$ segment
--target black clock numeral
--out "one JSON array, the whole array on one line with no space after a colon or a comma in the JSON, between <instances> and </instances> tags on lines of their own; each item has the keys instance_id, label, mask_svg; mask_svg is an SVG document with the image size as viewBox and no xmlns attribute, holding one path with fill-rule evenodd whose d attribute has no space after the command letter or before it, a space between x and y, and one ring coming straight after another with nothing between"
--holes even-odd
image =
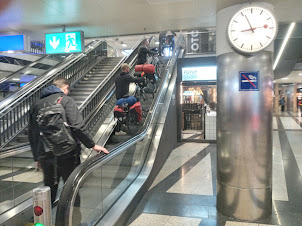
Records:
<instances>
[{"instance_id":1,"label":"black clock numeral","mask_svg":"<svg viewBox=\"0 0 302 226\"><path fill-rule=\"evenodd\" d=\"M241 14L244 18L244 15L241 11Z\"/></svg>"},{"instance_id":2,"label":"black clock numeral","mask_svg":"<svg viewBox=\"0 0 302 226\"><path fill-rule=\"evenodd\" d=\"M263 12L263 9L260 14L260 16Z\"/></svg>"},{"instance_id":3,"label":"black clock numeral","mask_svg":"<svg viewBox=\"0 0 302 226\"><path fill-rule=\"evenodd\" d=\"M235 30L231 30L231 32L237 31Z\"/></svg>"},{"instance_id":4,"label":"black clock numeral","mask_svg":"<svg viewBox=\"0 0 302 226\"><path fill-rule=\"evenodd\" d=\"M270 20L272 18L270 17L266 20Z\"/></svg>"},{"instance_id":5,"label":"black clock numeral","mask_svg":"<svg viewBox=\"0 0 302 226\"><path fill-rule=\"evenodd\" d=\"M232 21L238 23L238 21L234 20Z\"/></svg>"},{"instance_id":6,"label":"black clock numeral","mask_svg":"<svg viewBox=\"0 0 302 226\"><path fill-rule=\"evenodd\" d=\"M241 47L241 49L244 45L244 42Z\"/></svg>"},{"instance_id":7,"label":"black clock numeral","mask_svg":"<svg viewBox=\"0 0 302 226\"><path fill-rule=\"evenodd\" d=\"M262 43L260 42L261 47L263 47Z\"/></svg>"},{"instance_id":8,"label":"black clock numeral","mask_svg":"<svg viewBox=\"0 0 302 226\"><path fill-rule=\"evenodd\" d=\"M253 49L253 45L251 45L251 51Z\"/></svg>"},{"instance_id":9,"label":"black clock numeral","mask_svg":"<svg viewBox=\"0 0 302 226\"><path fill-rule=\"evenodd\" d=\"M269 27L269 29L274 29L274 27Z\"/></svg>"},{"instance_id":10,"label":"black clock numeral","mask_svg":"<svg viewBox=\"0 0 302 226\"><path fill-rule=\"evenodd\" d=\"M251 7L251 15L253 13L253 9Z\"/></svg>"},{"instance_id":11,"label":"black clock numeral","mask_svg":"<svg viewBox=\"0 0 302 226\"><path fill-rule=\"evenodd\" d=\"M235 41L239 38L237 38L232 41Z\"/></svg>"},{"instance_id":12,"label":"black clock numeral","mask_svg":"<svg viewBox=\"0 0 302 226\"><path fill-rule=\"evenodd\" d=\"M268 36L267 36L266 37L270 39L272 38Z\"/></svg>"}]
</instances>

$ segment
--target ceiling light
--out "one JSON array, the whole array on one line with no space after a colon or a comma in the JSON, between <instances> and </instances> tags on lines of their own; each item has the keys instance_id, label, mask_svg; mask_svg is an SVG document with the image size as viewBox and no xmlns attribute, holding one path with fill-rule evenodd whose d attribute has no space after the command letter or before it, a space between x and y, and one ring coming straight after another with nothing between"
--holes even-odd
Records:
<instances>
[{"instance_id":1,"label":"ceiling light","mask_svg":"<svg viewBox=\"0 0 302 226\"><path fill-rule=\"evenodd\" d=\"M287 80L289 78L284 77L286 78L280 78L283 80Z\"/></svg>"},{"instance_id":2,"label":"ceiling light","mask_svg":"<svg viewBox=\"0 0 302 226\"><path fill-rule=\"evenodd\" d=\"M18 78L13 78L12 81L20 81L20 79Z\"/></svg>"},{"instance_id":3,"label":"ceiling light","mask_svg":"<svg viewBox=\"0 0 302 226\"><path fill-rule=\"evenodd\" d=\"M8 50L7 53L14 53L14 51L12 50Z\"/></svg>"},{"instance_id":4,"label":"ceiling light","mask_svg":"<svg viewBox=\"0 0 302 226\"><path fill-rule=\"evenodd\" d=\"M299 76L302 76L302 73L300 73Z\"/></svg>"},{"instance_id":5,"label":"ceiling light","mask_svg":"<svg viewBox=\"0 0 302 226\"><path fill-rule=\"evenodd\" d=\"M127 44L125 43L121 43L123 47L127 47Z\"/></svg>"},{"instance_id":6,"label":"ceiling light","mask_svg":"<svg viewBox=\"0 0 302 226\"><path fill-rule=\"evenodd\" d=\"M273 69L274 71L279 61L284 50L290 36L294 28L295 24L295 22L294 22L292 23L291 24L289 28L285 38L282 44L281 49L280 49L276 59L273 66Z\"/></svg>"},{"instance_id":7,"label":"ceiling light","mask_svg":"<svg viewBox=\"0 0 302 226\"><path fill-rule=\"evenodd\" d=\"M158 41L154 43L157 45L160 43Z\"/></svg>"}]
</instances>

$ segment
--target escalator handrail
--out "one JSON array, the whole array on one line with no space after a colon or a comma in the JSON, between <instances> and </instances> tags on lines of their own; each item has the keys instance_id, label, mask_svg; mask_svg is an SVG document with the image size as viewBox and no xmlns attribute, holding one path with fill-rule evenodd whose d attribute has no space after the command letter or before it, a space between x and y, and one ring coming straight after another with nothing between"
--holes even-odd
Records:
<instances>
[{"instance_id":1,"label":"escalator handrail","mask_svg":"<svg viewBox=\"0 0 302 226\"><path fill-rule=\"evenodd\" d=\"M126 150L127 148L132 146L144 138L147 134L152 120L156 113L157 108L163 92L166 87L163 84L160 91L156 96L156 101L153 106L151 113L146 120L148 122L145 129L141 133L137 135L113 149L108 155L103 154L97 155L89 159L77 167L70 176L67 181L63 189L60 199L58 207L57 212L58 219L63 220L64 218L68 222L60 222L65 224L58 224L61 225L71 225L67 223L72 222L72 214L74 202L80 186L83 180L87 177L89 173L96 169L101 167L107 162L111 160ZM180 35L177 41L172 57L168 63L169 67L166 71L165 81L162 83L164 84L172 75L173 70L180 51L181 45L184 41L184 36Z\"/></svg>"},{"instance_id":2,"label":"escalator handrail","mask_svg":"<svg viewBox=\"0 0 302 226\"><path fill-rule=\"evenodd\" d=\"M80 106L79 109L81 111L85 108L91 99L96 95L98 91L102 89L110 79L119 69L121 64L127 60L136 48L140 45L142 41L145 37L146 36L142 36L131 49L131 54L127 55L129 56L124 56L119 62L111 71L105 78L94 90L86 99Z\"/></svg>"},{"instance_id":3,"label":"escalator handrail","mask_svg":"<svg viewBox=\"0 0 302 226\"><path fill-rule=\"evenodd\" d=\"M71 54L73 55L72 59L67 60L67 62L65 61L58 65L56 68L46 72L46 73L31 82L31 84L26 84L31 86L24 87L24 89L22 89L11 95L7 98L0 102L0 115L9 108L14 106L14 105L25 97L32 91L36 89L36 87L39 87L44 83L52 78L59 72L64 68L65 68L73 64L83 58L95 48L99 46L102 42L106 42L103 40L96 40L86 45L87 47L84 53L78 54Z\"/></svg>"}]
</instances>

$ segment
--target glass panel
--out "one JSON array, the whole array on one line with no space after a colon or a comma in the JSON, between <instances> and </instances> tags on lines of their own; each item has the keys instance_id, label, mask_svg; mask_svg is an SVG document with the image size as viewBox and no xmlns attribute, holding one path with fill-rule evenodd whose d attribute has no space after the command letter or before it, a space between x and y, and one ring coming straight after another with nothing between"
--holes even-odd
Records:
<instances>
[{"instance_id":1,"label":"glass panel","mask_svg":"<svg viewBox=\"0 0 302 226\"><path fill-rule=\"evenodd\" d=\"M103 214L103 209L102 204L103 200L102 195L102 169L97 169L92 172L85 180L81 186L79 190L78 195L75 202L73 210L73 214L72 225L78 225L82 223L94 222L100 216Z\"/></svg>"},{"instance_id":2,"label":"glass panel","mask_svg":"<svg viewBox=\"0 0 302 226\"><path fill-rule=\"evenodd\" d=\"M112 205L131 183L137 175L137 168L140 164L139 157L141 152L139 144L132 146L122 153L106 163L102 167L102 173L103 189L104 211L107 211Z\"/></svg>"},{"instance_id":3,"label":"glass panel","mask_svg":"<svg viewBox=\"0 0 302 226\"><path fill-rule=\"evenodd\" d=\"M0 214L8 210L13 207L14 203L13 201L14 193L12 179L13 172L12 167L12 159L8 157L9 158L6 158L0 159L0 179L1 177L0 184Z\"/></svg>"},{"instance_id":4,"label":"glass panel","mask_svg":"<svg viewBox=\"0 0 302 226\"><path fill-rule=\"evenodd\" d=\"M43 184L43 175L42 171L36 169L35 165L31 151L26 152L15 155L12 157L13 175L12 180L14 188L14 193L15 205L17 205L32 196L32 189L33 189Z\"/></svg>"},{"instance_id":5,"label":"glass panel","mask_svg":"<svg viewBox=\"0 0 302 226\"><path fill-rule=\"evenodd\" d=\"M10 78L4 81L0 84L1 99L0 100L8 96L17 91L28 83L40 76L53 67L59 64L65 58L61 56L54 57L48 56L44 58L42 58L32 63L28 66L23 68L22 70L17 72L14 74L12 74Z\"/></svg>"}]
</instances>

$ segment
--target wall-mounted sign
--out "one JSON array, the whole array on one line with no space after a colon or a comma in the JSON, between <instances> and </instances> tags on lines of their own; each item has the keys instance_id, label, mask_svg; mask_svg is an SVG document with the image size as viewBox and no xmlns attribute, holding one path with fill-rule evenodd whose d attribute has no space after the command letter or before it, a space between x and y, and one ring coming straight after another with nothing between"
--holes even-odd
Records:
<instances>
[{"instance_id":1,"label":"wall-mounted sign","mask_svg":"<svg viewBox=\"0 0 302 226\"><path fill-rule=\"evenodd\" d=\"M259 72L248 72L244 71L246 72L239 72L240 77L239 82L240 80L240 91L259 91Z\"/></svg>"},{"instance_id":2,"label":"wall-mounted sign","mask_svg":"<svg viewBox=\"0 0 302 226\"><path fill-rule=\"evenodd\" d=\"M192 31L189 33L187 33L187 44L186 49L187 53L201 53L201 35L200 31L196 30L197 31Z\"/></svg>"},{"instance_id":3,"label":"wall-mounted sign","mask_svg":"<svg viewBox=\"0 0 302 226\"><path fill-rule=\"evenodd\" d=\"M0 36L0 50L1 52L6 51L29 51L30 49L30 39L28 36L24 35L9 35L5 36Z\"/></svg>"},{"instance_id":4,"label":"wall-mounted sign","mask_svg":"<svg viewBox=\"0 0 302 226\"><path fill-rule=\"evenodd\" d=\"M57 33L45 34L45 40L46 54L62 54L75 53L79 53L84 51L84 35L83 31L76 31L72 32L67 32Z\"/></svg>"},{"instance_id":5,"label":"wall-mounted sign","mask_svg":"<svg viewBox=\"0 0 302 226\"><path fill-rule=\"evenodd\" d=\"M194 67L182 68L182 81L213 81L217 79L217 67L215 66L209 66L205 67Z\"/></svg>"}]
</instances>

